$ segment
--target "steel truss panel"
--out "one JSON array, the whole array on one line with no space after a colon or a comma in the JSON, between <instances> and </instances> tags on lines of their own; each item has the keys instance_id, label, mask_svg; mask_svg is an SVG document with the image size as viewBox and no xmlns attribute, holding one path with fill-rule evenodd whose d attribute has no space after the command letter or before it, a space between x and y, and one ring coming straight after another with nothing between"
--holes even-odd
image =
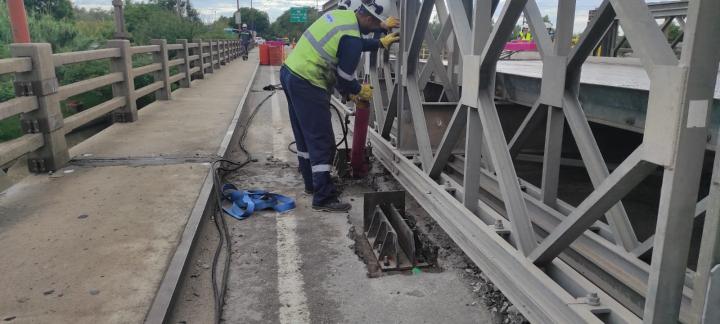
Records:
<instances>
[{"instance_id":1,"label":"steel truss panel","mask_svg":"<svg viewBox=\"0 0 720 324\"><path fill-rule=\"evenodd\" d=\"M720 53L720 29L718 0L696 0L687 4L687 20L682 20L685 48L679 61L661 30L673 21L658 26L643 0L604 0L576 45L570 46L575 10L575 0L558 0L558 23L554 40L546 32L536 0L506 0L495 23L491 19L497 0L397 0L401 15L403 39L399 48L368 56L365 75L374 85L373 109L377 127L369 133L374 154L469 256L531 321L546 323L605 322L616 323L639 322L641 317L647 322L693 322L700 318L701 304L718 251L716 235L706 234L702 252L711 260L700 264L697 274L686 269L693 217L682 215L700 215L704 209L717 214L717 194L696 205L708 118ZM583 63L607 34L621 25L651 80L643 144L611 173L601 154L578 96ZM495 102L496 65L506 41L523 12L535 36L543 64L540 95L516 133L507 142ZM644 179L659 168L665 169L656 234L650 241L639 243L621 200ZM557 199L563 136L573 136L595 190L576 208ZM542 185L536 188L517 177L513 163L533 130L545 126ZM441 23L440 37L434 38L427 29L434 9ZM424 46L430 51L427 64L419 64L419 50ZM652 265L638 259L638 255L653 249ZM583 298L594 291L601 296L599 304ZM496 232L492 224L503 223L511 231ZM711 217L706 226L718 227ZM566 122L571 134L562 134ZM429 86L442 88L439 93ZM604 214L607 224L599 220Z\"/></svg>"}]
</instances>

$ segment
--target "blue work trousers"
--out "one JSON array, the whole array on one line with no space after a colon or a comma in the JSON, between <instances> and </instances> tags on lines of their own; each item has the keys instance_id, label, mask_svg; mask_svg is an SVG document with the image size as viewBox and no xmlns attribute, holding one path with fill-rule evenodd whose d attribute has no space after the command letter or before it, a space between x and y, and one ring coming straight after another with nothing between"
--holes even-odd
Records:
<instances>
[{"instance_id":1,"label":"blue work trousers","mask_svg":"<svg viewBox=\"0 0 720 324\"><path fill-rule=\"evenodd\" d=\"M330 103L330 94L326 91L293 74L287 67L283 66L280 71L281 84L287 98L290 120L296 143L300 171L303 177L306 190L313 190L313 205L321 205L336 199L338 194L330 175L331 167L335 149L335 139L331 120Z\"/></svg>"}]
</instances>

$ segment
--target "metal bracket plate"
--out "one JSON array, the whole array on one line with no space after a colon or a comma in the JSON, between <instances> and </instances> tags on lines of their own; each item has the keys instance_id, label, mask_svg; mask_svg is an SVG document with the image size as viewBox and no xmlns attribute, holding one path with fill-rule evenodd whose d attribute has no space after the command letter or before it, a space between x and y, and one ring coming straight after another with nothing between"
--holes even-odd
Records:
<instances>
[{"instance_id":1,"label":"metal bracket plate","mask_svg":"<svg viewBox=\"0 0 720 324\"><path fill-rule=\"evenodd\" d=\"M363 227L365 236L372 250L380 269L387 271L409 270L415 267L423 267L429 265L418 252L416 245L416 235L404 217L405 197L405 191L366 193L364 197L364 210Z\"/></svg>"},{"instance_id":2,"label":"metal bracket plate","mask_svg":"<svg viewBox=\"0 0 720 324\"><path fill-rule=\"evenodd\" d=\"M57 78L52 78L50 79L34 81L14 81L15 96L44 96L52 94L57 93L59 88L59 84Z\"/></svg>"}]
</instances>

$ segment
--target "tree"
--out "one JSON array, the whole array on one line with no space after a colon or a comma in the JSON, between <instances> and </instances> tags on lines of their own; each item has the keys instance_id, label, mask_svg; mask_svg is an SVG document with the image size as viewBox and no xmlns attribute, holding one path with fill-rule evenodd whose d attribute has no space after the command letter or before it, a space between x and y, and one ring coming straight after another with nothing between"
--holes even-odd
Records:
<instances>
[{"instance_id":1,"label":"tree","mask_svg":"<svg viewBox=\"0 0 720 324\"><path fill-rule=\"evenodd\" d=\"M33 14L46 14L50 15L56 19L69 19L73 18L73 8L72 3L68 0L24 0L24 3L26 10Z\"/></svg>"},{"instance_id":2,"label":"tree","mask_svg":"<svg viewBox=\"0 0 720 324\"><path fill-rule=\"evenodd\" d=\"M249 28L254 30L260 35L266 34L269 30L270 26L269 17L267 13L253 8L241 7L240 11L242 19L242 22L247 24ZM239 27L235 22L233 18L230 18L230 27L234 28L239 29Z\"/></svg>"},{"instance_id":3,"label":"tree","mask_svg":"<svg viewBox=\"0 0 720 324\"><path fill-rule=\"evenodd\" d=\"M112 22L114 19L112 11L98 8L93 8L87 9L78 7L74 7L74 16L77 21L108 21Z\"/></svg>"},{"instance_id":4,"label":"tree","mask_svg":"<svg viewBox=\"0 0 720 324\"><path fill-rule=\"evenodd\" d=\"M666 32L667 38L670 42L674 41L680 34L682 32L680 28L676 23L671 23Z\"/></svg>"},{"instance_id":5,"label":"tree","mask_svg":"<svg viewBox=\"0 0 720 324\"><path fill-rule=\"evenodd\" d=\"M291 40L298 40L302 34L313 22L319 18L320 14L315 8L308 7L307 11L308 19L306 23L290 23L290 9L286 11L273 22L270 29L270 33L272 37L287 37Z\"/></svg>"},{"instance_id":6,"label":"tree","mask_svg":"<svg viewBox=\"0 0 720 324\"><path fill-rule=\"evenodd\" d=\"M192 21L201 22L198 11L193 7L189 0L152 0L151 2L168 11L175 12L178 16L190 18Z\"/></svg>"}]
</instances>

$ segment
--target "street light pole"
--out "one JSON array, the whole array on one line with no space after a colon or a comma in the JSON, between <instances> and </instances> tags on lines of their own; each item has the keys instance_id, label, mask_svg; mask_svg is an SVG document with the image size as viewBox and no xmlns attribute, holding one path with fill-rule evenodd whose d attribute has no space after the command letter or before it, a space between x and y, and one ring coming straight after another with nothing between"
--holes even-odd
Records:
<instances>
[{"instance_id":1,"label":"street light pole","mask_svg":"<svg viewBox=\"0 0 720 324\"><path fill-rule=\"evenodd\" d=\"M112 4L114 8L115 30L113 37L116 39L129 39L129 36L126 30L123 7L123 0L112 0Z\"/></svg>"},{"instance_id":2,"label":"street light pole","mask_svg":"<svg viewBox=\"0 0 720 324\"><path fill-rule=\"evenodd\" d=\"M253 0L250 0L250 12L251 14L250 19L251 25L250 23L251 29L251 30L255 30L254 22L253 7Z\"/></svg>"},{"instance_id":3,"label":"street light pole","mask_svg":"<svg viewBox=\"0 0 720 324\"><path fill-rule=\"evenodd\" d=\"M237 24L238 30L241 26L242 20L241 10L240 12L240 3L239 5L240 0L236 0L237 12L237 16L235 16L235 23Z\"/></svg>"},{"instance_id":4,"label":"street light pole","mask_svg":"<svg viewBox=\"0 0 720 324\"><path fill-rule=\"evenodd\" d=\"M31 43L26 13L23 0L8 0L7 4L13 39L14 43Z\"/></svg>"}]
</instances>

